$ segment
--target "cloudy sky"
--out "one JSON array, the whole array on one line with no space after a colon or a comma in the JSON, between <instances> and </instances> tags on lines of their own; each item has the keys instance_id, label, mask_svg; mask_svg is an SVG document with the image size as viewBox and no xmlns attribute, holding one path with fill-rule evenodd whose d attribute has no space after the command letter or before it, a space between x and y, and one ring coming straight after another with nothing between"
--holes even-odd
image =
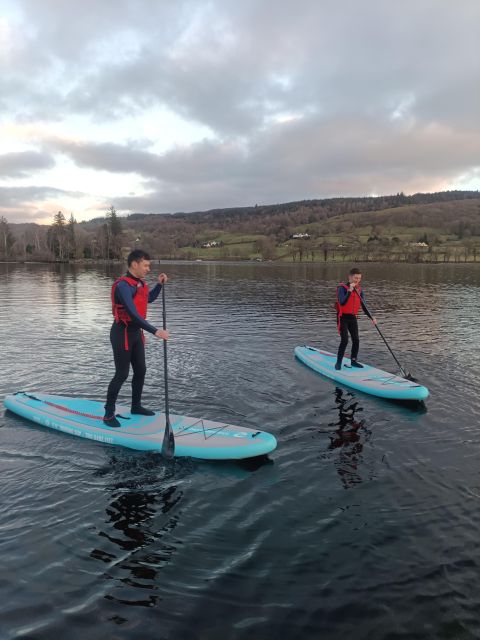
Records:
<instances>
[{"instance_id":1,"label":"cloudy sky","mask_svg":"<svg viewBox=\"0 0 480 640\"><path fill-rule=\"evenodd\" d=\"M321 197L480 188L480 2L474 0L85 0L0 0L0 213L11 222L32 221L49 223L58 209L81 220L102 215L112 203L120 212L170 212L271 203Z\"/></svg>"}]
</instances>

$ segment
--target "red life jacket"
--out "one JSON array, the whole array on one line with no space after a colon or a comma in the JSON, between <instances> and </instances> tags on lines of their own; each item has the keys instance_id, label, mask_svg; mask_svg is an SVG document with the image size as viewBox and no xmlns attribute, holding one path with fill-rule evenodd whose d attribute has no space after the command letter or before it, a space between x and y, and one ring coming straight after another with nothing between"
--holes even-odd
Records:
<instances>
[{"instance_id":1,"label":"red life jacket","mask_svg":"<svg viewBox=\"0 0 480 640\"><path fill-rule=\"evenodd\" d=\"M112 312L116 323L122 322L125 326L125 349L128 350L128 336L127 329L132 320L124 306L115 301L115 296L116 288L121 281L125 281L130 285L136 288L133 298L133 301L138 313L142 318L146 319L147 313L149 290L147 283L142 280L138 280L128 276L122 276L116 280L112 286L111 292ZM144 335L142 330L142 339L144 342Z\"/></svg>"},{"instance_id":2,"label":"red life jacket","mask_svg":"<svg viewBox=\"0 0 480 640\"><path fill-rule=\"evenodd\" d=\"M355 291L351 293L348 299L344 305L340 305L338 293L340 287L342 287L348 291L350 286L342 282L337 286L336 301L335 306L337 313L337 327L340 334L340 325L341 315L346 314L357 315L360 309L361 305L361 287L357 286Z\"/></svg>"}]
</instances>

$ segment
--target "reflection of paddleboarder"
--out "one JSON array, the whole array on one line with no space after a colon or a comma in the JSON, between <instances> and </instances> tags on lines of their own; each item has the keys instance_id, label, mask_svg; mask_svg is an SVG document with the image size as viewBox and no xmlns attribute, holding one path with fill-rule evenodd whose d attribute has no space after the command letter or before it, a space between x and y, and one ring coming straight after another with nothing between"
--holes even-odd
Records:
<instances>
[{"instance_id":1,"label":"reflection of paddleboarder","mask_svg":"<svg viewBox=\"0 0 480 640\"><path fill-rule=\"evenodd\" d=\"M363 410L353 396L336 387L335 392L335 398L339 411L339 422L328 425L337 427L334 434L330 435L330 441L329 450L339 449L339 456L336 462L337 471L345 488L349 488L362 482L362 478L359 472L359 466L362 460L363 445L371 434L366 428L363 420L356 420L355 414Z\"/></svg>"},{"instance_id":2,"label":"reflection of paddleboarder","mask_svg":"<svg viewBox=\"0 0 480 640\"><path fill-rule=\"evenodd\" d=\"M349 332L352 340L351 359L351 366L358 368L364 367L357 360L359 349L359 338L357 316L361 306L365 314L366 314L376 326L377 321L370 313L365 305L364 294L360 286L362 275L358 268L352 268L348 275L348 285L342 282L337 286L336 299L337 321L338 330L341 337L341 341L339 347L335 367L336 371L341 369L343 359L348 342Z\"/></svg>"}]
</instances>

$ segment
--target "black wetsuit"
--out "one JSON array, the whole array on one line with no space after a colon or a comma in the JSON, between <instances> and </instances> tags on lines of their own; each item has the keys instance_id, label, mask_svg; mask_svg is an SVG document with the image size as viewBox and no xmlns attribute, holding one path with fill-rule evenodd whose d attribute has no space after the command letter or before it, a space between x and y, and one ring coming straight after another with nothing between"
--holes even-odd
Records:
<instances>
[{"instance_id":1,"label":"black wetsuit","mask_svg":"<svg viewBox=\"0 0 480 640\"><path fill-rule=\"evenodd\" d=\"M127 328L128 349L125 348L125 325L121 322L113 322L110 332L110 340L112 345L115 367L115 374L109 385L105 407L106 416L114 415L116 401L121 388L128 376L131 364L133 370L132 385L132 407L140 407L146 371L144 341L143 343L142 329L152 334L156 333L157 328L140 316L135 306L134 299L136 288L125 281L120 281L117 285L115 291L115 302L123 306L131 318ZM149 292L148 303L153 302L159 295L162 285L158 284ZM131 273L127 272L128 277L140 282L140 279L134 277Z\"/></svg>"},{"instance_id":2,"label":"black wetsuit","mask_svg":"<svg viewBox=\"0 0 480 640\"><path fill-rule=\"evenodd\" d=\"M341 363L345 353L348 343L349 332L352 340L351 359L356 362L359 350L359 339L358 324L356 315L343 313L340 318L339 328L341 340L337 355L337 363ZM348 291L343 287L338 287L337 292L338 300L341 305L345 305L351 295L357 295L357 293ZM372 319L371 315L364 304L364 295L362 290L360 294L360 300L362 309L367 316Z\"/></svg>"}]
</instances>

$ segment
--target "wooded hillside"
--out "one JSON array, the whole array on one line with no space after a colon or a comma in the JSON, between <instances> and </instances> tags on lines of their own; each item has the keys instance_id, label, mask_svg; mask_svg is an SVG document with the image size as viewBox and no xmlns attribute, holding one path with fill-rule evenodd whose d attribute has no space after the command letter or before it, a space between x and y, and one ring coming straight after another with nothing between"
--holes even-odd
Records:
<instances>
[{"instance_id":1,"label":"wooded hillside","mask_svg":"<svg viewBox=\"0 0 480 640\"><path fill-rule=\"evenodd\" d=\"M449 191L440 193L357 198L338 198L295 202L263 206L223 209L192 213L152 214L136 213L120 218L112 205L104 217L77 224L72 216L68 221L59 211L50 227L29 224L17 225L0 222L0 257L12 259L52 259L63 260L86 259L119 259L132 248L143 247L156 258L199 259L337 260L452 261L476 260L480 249L480 192Z\"/></svg>"}]
</instances>

